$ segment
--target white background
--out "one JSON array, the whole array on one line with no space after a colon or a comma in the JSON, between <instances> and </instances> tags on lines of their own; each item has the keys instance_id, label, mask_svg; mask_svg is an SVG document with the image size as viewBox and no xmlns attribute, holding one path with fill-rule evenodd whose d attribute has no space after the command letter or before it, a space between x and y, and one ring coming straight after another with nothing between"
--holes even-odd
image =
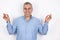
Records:
<instances>
[{"instance_id":1,"label":"white background","mask_svg":"<svg viewBox=\"0 0 60 40\"><path fill-rule=\"evenodd\" d=\"M60 40L60 0L0 0L0 40L15 40L16 39L16 35L9 35L6 27L6 23L4 19L3 21L3 13L9 14L10 18L11 18L11 22L14 20L12 19L16 19L15 18L23 15L23 3L27 1L32 3L33 7L33 10L32 15L40 19L44 20L45 16L49 14L52 14L52 19L49 23L49 25L48 30L49 28L47 35L43 35L43 36L39 34L37 36L37 40Z\"/></svg>"}]
</instances>

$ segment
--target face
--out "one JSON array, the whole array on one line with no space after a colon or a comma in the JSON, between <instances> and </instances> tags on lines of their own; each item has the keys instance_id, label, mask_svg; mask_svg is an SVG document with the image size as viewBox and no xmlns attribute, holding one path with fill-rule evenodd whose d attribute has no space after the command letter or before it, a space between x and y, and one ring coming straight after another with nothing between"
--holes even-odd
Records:
<instances>
[{"instance_id":1,"label":"face","mask_svg":"<svg viewBox=\"0 0 60 40\"><path fill-rule=\"evenodd\" d=\"M32 6L29 4L25 4L27 5L24 5L23 11L25 16L27 17L31 16L32 10Z\"/></svg>"}]
</instances>

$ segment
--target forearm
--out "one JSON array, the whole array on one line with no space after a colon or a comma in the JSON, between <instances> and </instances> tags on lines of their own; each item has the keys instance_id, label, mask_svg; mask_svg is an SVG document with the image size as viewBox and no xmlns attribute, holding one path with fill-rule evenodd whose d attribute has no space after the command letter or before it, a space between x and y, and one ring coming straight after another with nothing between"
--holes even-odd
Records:
<instances>
[{"instance_id":1,"label":"forearm","mask_svg":"<svg viewBox=\"0 0 60 40\"><path fill-rule=\"evenodd\" d=\"M48 30L48 23L45 23L42 28L42 34L46 35Z\"/></svg>"},{"instance_id":2,"label":"forearm","mask_svg":"<svg viewBox=\"0 0 60 40\"><path fill-rule=\"evenodd\" d=\"M7 22L7 29L9 34L13 34L14 32L13 33L13 28L10 22Z\"/></svg>"}]
</instances>

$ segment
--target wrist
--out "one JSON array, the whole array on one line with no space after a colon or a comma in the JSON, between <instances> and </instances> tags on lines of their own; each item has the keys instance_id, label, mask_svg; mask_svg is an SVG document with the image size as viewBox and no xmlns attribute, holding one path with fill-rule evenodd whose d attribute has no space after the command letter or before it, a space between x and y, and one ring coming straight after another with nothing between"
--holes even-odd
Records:
<instances>
[{"instance_id":1,"label":"wrist","mask_svg":"<svg viewBox=\"0 0 60 40\"><path fill-rule=\"evenodd\" d=\"M45 20L45 23L47 23L49 22Z\"/></svg>"},{"instance_id":2,"label":"wrist","mask_svg":"<svg viewBox=\"0 0 60 40\"><path fill-rule=\"evenodd\" d=\"M5 21L8 23L9 22L10 24L10 19L9 21Z\"/></svg>"}]
</instances>

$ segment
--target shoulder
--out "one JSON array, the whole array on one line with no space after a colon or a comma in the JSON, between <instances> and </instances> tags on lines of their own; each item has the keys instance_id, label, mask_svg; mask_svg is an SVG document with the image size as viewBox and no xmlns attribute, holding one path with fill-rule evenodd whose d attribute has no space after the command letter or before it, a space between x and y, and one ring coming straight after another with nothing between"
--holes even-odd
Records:
<instances>
[{"instance_id":1,"label":"shoulder","mask_svg":"<svg viewBox=\"0 0 60 40\"><path fill-rule=\"evenodd\" d=\"M40 19L36 17L32 17L34 21L40 22Z\"/></svg>"},{"instance_id":2,"label":"shoulder","mask_svg":"<svg viewBox=\"0 0 60 40\"><path fill-rule=\"evenodd\" d=\"M17 22L18 22L23 19L23 16L19 16L21 17L16 18L12 21Z\"/></svg>"},{"instance_id":3,"label":"shoulder","mask_svg":"<svg viewBox=\"0 0 60 40\"><path fill-rule=\"evenodd\" d=\"M41 20L40 19L36 17L31 17L33 18L33 22L36 24L40 24L41 22Z\"/></svg>"}]
</instances>

